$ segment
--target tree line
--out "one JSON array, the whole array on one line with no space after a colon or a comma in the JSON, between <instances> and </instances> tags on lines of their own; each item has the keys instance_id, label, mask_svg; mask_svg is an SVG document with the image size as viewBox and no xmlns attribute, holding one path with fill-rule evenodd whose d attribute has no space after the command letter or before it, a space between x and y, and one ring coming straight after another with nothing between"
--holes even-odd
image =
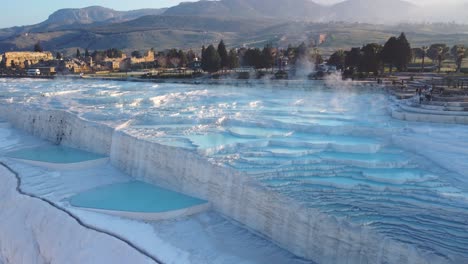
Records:
<instances>
[{"instance_id":1,"label":"tree line","mask_svg":"<svg viewBox=\"0 0 468 264\"><path fill-rule=\"evenodd\" d=\"M451 48L444 44L434 44L429 46L424 46L420 48L412 48L403 32L397 37L390 37L384 45L373 43L367 44L360 48L352 48L349 50L339 50L333 53L328 60L328 64L336 66L339 69L345 70L345 73L350 74L357 72L370 74L371 72L377 75L380 72L384 72L385 67L389 68L390 73L395 69L399 71L406 71L411 62L415 63L418 58L422 59L421 67L421 71L425 72L425 59L429 58L433 61L437 62L437 66L439 73L442 67L442 63L445 59L452 58L456 62L457 71L461 70L463 59L468 55L467 51L463 45L456 45Z\"/></svg>"},{"instance_id":2,"label":"tree line","mask_svg":"<svg viewBox=\"0 0 468 264\"><path fill-rule=\"evenodd\" d=\"M151 66L168 68L186 67L195 61L200 59L202 69L207 72L214 72L242 67L251 67L257 69L270 69L276 66L280 68L282 64L294 65L298 68L305 68L307 64L321 64L324 60L317 47L303 43L297 46L290 45L285 49L274 48L271 44L267 44L262 48L248 48L228 49L222 39L216 47L212 45L202 47L200 55L191 50L187 51L173 49L157 52L152 49L148 52L155 52L155 62L149 62ZM458 72L462 69L463 59L468 56L468 51L462 44L449 47L445 44L434 44L427 46L412 48L403 32L398 37L394 36L389 38L385 44L371 43L358 48L352 48L348 50L338 50L330 56L327 63L350 73L359 72L377 74L387 68L393 73L394 68L398 71L406 71L410 63L416 64L417 59L422 60L421 67L423 73L426 69L426 59L428 58L437 63L437 70L441 71L443 61L449 58L453 59ZM96 50L90 54L86 48L83 56L78 48L75 54L77 58L92 57L95 62L99 62L106 58L122 58L123 51L112 48L105 50ZM130 56L138 58L144 57L140 51L133 51ZM34 51L44 51L39 41L34 47ZM56 59L60 59L64 56L57 52Z\"/></svg>"},{"instance_id":3,"label":"tree line","mask_svg":"<svg viewBox=\"0 0 468 264\"><path fill-rule=\"evenodd\" d=\"M284 64L296 65L299 67L303 64L312 62L319 64L324 61L317 48L312 45L307 45L303 42L298 46L289 45L287 49L281 49L273 47L271 44L266 44L262 49L258 48L248 48L230 49L229 53L222 39L216 48L212 45L202 47L202 57L201 61L203 70L209 72L216 72L220 70L237 68L241 66L244 67L251 67L257 69L271 69L274 67L280 67Z\"/></svg>"},{"instance_id":4,"label":"tree line","mask_svg":"<svg viewBox=\"0 0 468 264\"><path fill-rule=\"evenodd\" d=\"M440 44L433 44L429 46L424 46L412 49L412 54L414 62L418 58L422 60L421 67L421 71L425 72L425 61L426 57L437 63L438 72L440 72L442 67L442 62L447 59L450 58L454 59L458 73L461 70L463 59L468 56L468 52L464 45L455 45L451 48L445 44L438 43Z\"/></svg>"}]
</instances>

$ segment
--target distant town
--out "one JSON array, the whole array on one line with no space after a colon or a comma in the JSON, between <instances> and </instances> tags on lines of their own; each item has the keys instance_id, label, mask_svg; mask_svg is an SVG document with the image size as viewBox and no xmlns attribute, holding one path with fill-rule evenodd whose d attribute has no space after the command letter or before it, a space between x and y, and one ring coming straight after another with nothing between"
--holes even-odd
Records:
<instances>
[{"instance_id":1,"label":"distant town","mask_svg":"<svg viewBox=\"0 0 468 264\"><path fill-rule=\"evenodd\" d=\"M286 48L280 48L267 44L263 49L255 48L228 48L222 39L217 45L202 46L199 50L190 50L173 49L158 51L154 49L143 51L136 50L128 54L114 48L90 51L77 49L75 55L66 57L60 52L44 51L39 41L31 51L10 51L1 55L0 71L2 75L17 77L27 76L50 77L61 75L76 74L82 76L88 75L113 76L128 76L151 79L165 78L230 77L241 79L269 77L273 79L304 78L320 78L328 74L341 72L345 78L360 78L375 77L394 72L430 72L459 74L468 73L468 67L465 62L468 52L464 45L429 44L425 46L412 48L404 33L400 35L392 37L383 45L376 43L367 44L361 47L354 47L347 50L338 50L327 57L323 56L315 41L303 42L298 45L290 45Z\"/></svg>"}]
</instances>

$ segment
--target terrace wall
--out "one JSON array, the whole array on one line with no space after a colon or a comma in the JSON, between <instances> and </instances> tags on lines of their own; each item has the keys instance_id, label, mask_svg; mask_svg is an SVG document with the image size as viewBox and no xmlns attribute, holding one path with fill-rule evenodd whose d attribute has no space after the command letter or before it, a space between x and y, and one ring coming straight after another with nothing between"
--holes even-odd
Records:
<instances>
[{"instance_id":1,"label":"terrace wall","mask_svg":"<svg viewBox=\"0 0 468 264\"><path fill-rule=\"evenodd\" d=\"M340 220L312 209L303 207L286 197L266 189L239 172L228 168L216 166L196 153L143 140L106 126L84 120L68 112L43 110L12 105L0 106L0 117L5 118L15 126L32 134L56 143L80 148L86 150L109 155L112 164L135 178L210 201L215 210L241 223L250 229L270 239L282 247L297 255L321 263L448 263L448 260L402 243L382 237L367 227L352 225L345 220Z\"/></svg>"}]
</instances>

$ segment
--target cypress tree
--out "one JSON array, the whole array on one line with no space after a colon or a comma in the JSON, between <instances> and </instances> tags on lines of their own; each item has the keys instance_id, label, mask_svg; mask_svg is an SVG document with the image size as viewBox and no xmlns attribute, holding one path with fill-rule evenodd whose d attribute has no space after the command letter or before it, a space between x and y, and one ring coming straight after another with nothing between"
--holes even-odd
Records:
<instances>
[{"instance_id":1,"label":"cypress tree","mask_svg":"<svg viewBox=\"0 0 468 264\"><path fill-rule=\"evenodd\" d=\"M398 42L399 42L396 37L391 37L385 44L382 50L381 54L381 58L383 63L389 65L390 69L390 73L392 73L392 68L396 65L397 61L396 59L397 55L398 46L399 46Z\"/></svg>"},{"instance_id":2,"label":"cypress tree","mask_svg":"<svg viewBox=\"0 0 468 264\"><path fill-rule=\"evenodd\" d=\"M411 47L406 37L405 33L401 33L397 40L396 55L396 64L397 68L401 71L406 70L408 64L411 60Z\"/></svg>"},{"instance_id":3,"label":"cypress tree","mask_svg":"<svg viewBox=\"0 0 468 264\"><path fill-rule=\"evenodd\" d=\"M335 66L339 69L343 69L345 64L345 53L343 50L339 50L337 51L331 55L328 61L328 64L331 65Z\"/></svg>"},{"instance_id":4,"label":"cypress tree","mask_svg":"<svg viewBox=\"0 0 468 264\"><path fill-rule=\"evenodd\" d=\"M180 64L183 68L184 67L188 64L188 60L186 55L183 50L179 50L178 55L178 56L180 60Z\"/></svg>"},{"instance_id":5,"label":"cypress tree","mask_svg":"<svg viewBox=\"0 0 468 264\"><path fill-rule=\"evenodd\" d=\"M34 46L34 51L37 52L43 52L43 49L39 40Z\"/></svg>"},{"instance_id":6,"label":"cypress tree","mask_svg":"<svg viewBox=\"0 0 468 264\"><path fill-rule=\"evenodd\" d=\"M238 68L240 63L239 64L239 59L237 55L237 53L235 49L231 49L228 56L228 66L230 69L237 68Z\"/></svg>"},{"instance_id":7,"label":"cypress tree","mask_svg":"<svg viewBox=\"0 0 468 264\"><path fill-rule=\"evenodd\" d=\"M367 73L372 72L377 75L380 63L380 52L382 48L381 45L374 43L371 44L368 44L364 46L361 50L361 59L359 65L359 71L361 72L365 72Z\"/></svg>"},{"instance_id":8,"label":"cypress tree","mask_svg":"<svg viewBox=\"0 0 468 264\"><path fill-rule=\"evenodd\" d=\"M346 67L352 68L353 70L357 68L359 65L361 61L361 49L359 48L352 48L351 50L346 52L345 63Z\"/></svg>"},{"instance_id":9,"label":"cypress tree","mask_svg":"<svg viewBox=\"0 0 468 264\"><path fill-rule=\"evenodd\" d=\"M228 61L228 55L226 47L223 40L222 39L218 45L218 47L217 51L221 60L221 68L225 68L228 67L229 62Z\"/></svg>"},{"instance_id":10,"label":"cypress tree","mask_svg":"<svg viewBox=\"0 0 468 264\"><path fill-rule=\"evenodd\" d=\"M202 66L203 70L211 73L216 72L220 69L221 63L221 59L218 52L217 51L214 47L213 45L210 45L204 52L202 59Z\"/></svg>"},{"instance_id":11,"label":"cypress tree","mask_svg":"<svg viewBox=\"0 0 468 264\"><path fill-rule=\"evenodd\" d=\"M273 56L273 49L271 45L266 45L262 51L262 68L272 68L274 64L275 60L275 59Z\"/></svg>"},{"instance_id":12,"label":"cypress tree","mask_svg":"<svg viewBox=\"0 0 468 264\"><path fill-rule=\"evenodd\" d=\"M76 58L80 58L81 57L81 53L79 49L77 49L76 54Z\"/></svg>"},{"instance_id":13,"label":"cypress tree","mask_svg":"<svg viewBox=\"0 0 468 264\"><path fill-rule=\"evenodd\" d=\"M208 67L206 66L207 64L206 50L205 46L202 46L201 57L201 66L204 71Z\"/></svg>"}]
</instances>

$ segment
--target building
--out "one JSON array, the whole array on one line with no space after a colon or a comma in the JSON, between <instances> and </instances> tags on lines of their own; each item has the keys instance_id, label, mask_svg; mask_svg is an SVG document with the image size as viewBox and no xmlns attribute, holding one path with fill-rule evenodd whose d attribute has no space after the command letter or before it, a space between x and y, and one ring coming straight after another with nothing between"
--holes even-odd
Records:
<instances>
[{"instance_id":1,"label":"building","mask_svg":"<svg viewBox=\"0 0 468 264\"><path fill-rule=\"evenodd\" d=\"M154 62L155 60L155 56L153 51L152 50L148 50L143 57L139 58L135 57L131 57L131 61L129 62L133 65L134 64L147 63Z\"/></svg>"},{"instance_id":2,"label":"building","mask_svg":"<svg viewBox=\"0 0 468 264\"><path fill-rule=\"evenodd\" d=\"M28 68L32 65L47 61L54 60L54 58L51 52L7 52L2 55L2 63L8 68L22 68L20 69Z\"/></svg>"},{"instance_id":3,"label":"building","mask_svg":"<svg viewBox=\"0 0 468 264\"><path fill-rule=\"evenodd\" d=\"M88 73L92 71L92 70L89 63L86 61L85 61L75 58L71 59L69 59L64 61L65 67L69 72L76 73ZM92 64L92 60L90 59L89 60Z\"/></svg>"},{"instance_id":4,"label":"building","mask_svg":"<svg viewBox=\"0 0 468 264\"><path fill-rule=\"evenodd\" d=\"M197 72L201 72L202 70L202 65L201 61L197 58L196 58L188 65L190 69Z\"/></svg>"}]
</instances>

